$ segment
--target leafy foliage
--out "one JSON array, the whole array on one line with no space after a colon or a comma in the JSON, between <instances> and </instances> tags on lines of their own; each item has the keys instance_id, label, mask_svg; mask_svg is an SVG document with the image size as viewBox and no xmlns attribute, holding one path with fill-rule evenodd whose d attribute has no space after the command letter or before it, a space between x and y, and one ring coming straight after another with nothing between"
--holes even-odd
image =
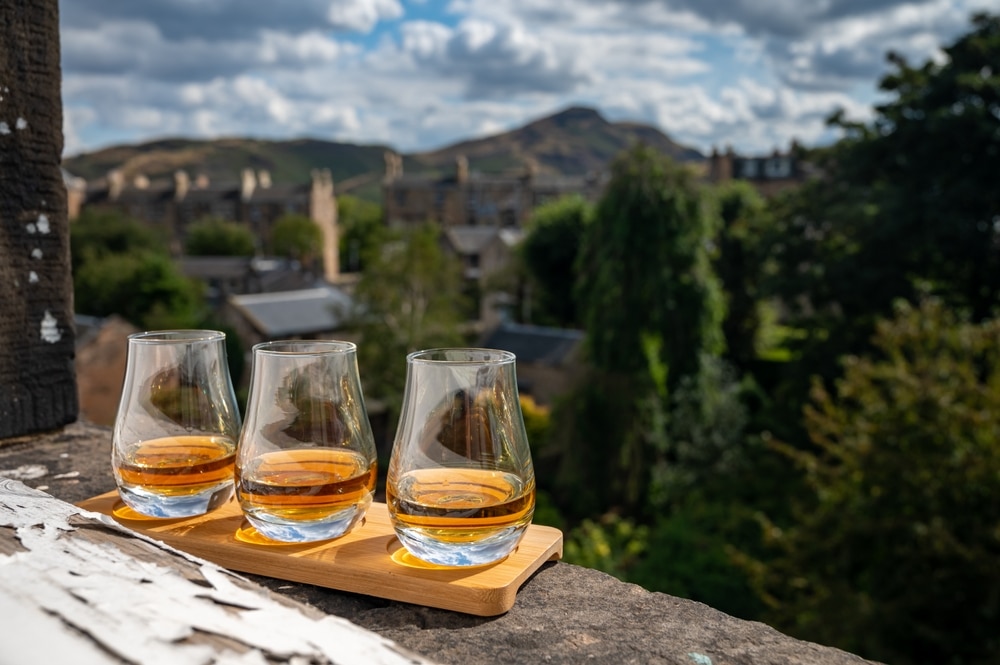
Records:
<instances>
[{"instance_id":1,"label":"leafy foliage","mask_svg":"<svg viewBox=\"0 0 1000 665\"><path fill-rule=\"evenodd\" d=\"M302 214L286 214L277 220L271 230L271 249L276 255L298 260L304 264L310 264L318 254L322 241L322 232L313 220Z\"/></svg>"},{"instance_id":2,"label":"leafy foliage","mask_svg":"<svg viewBox=\"0 0 1000 665\"><path fill-rule=\"evenodd\" d=\"M580 196L571 196L556 200L542 205L533 212L531 224L520 250L524 263L535 287L531 316L532 322L542 325L575 328L581 325L574 294L576 278L575 266L579 252L580 243L591 212L589 204Z\"/></svg>"},{"instance_id":3,"label":"leafy foliage","mask_svg":"<svg viewBox=\"0 0 1000 665\"><path fill-rule=\"evenodd\" d=\"M730 540L735 532L744 531L751 523L743 518L737 506L709 500L705 494L701 494L682 508L660 518L649 528L645 551L627 570L627 579L648 589L702 602L727 613L747 619L760 617L762 606L748 575L738 564Z\"/></svg>"},{"instance_id":4,"label":"leafy foliage","mask_svg":"<svg viewBox=\"0 0 1000 665\"><path fill-rule=\"evenodd\" d=\"M166 245L166 238L116 210L87 207L82 210L79 216L70 226L72 267L74 272L88 262L98 260L109 255L146 250L161 251Z\"/></svg>"},{"instance_id":5,"label":"leafy foliage","mask_svg":"<svg viewBox=\"0 0 1000 665\"><path fill-rule=\"evenodd\" d=\"M762 578L778 625L808 639L835 644L866 656L895 663L988 663L1000 658L1000 639L996 630L1000 616L1000 435L1000 320L979 324L962 322L938 301L926 301L918 308L901 304L896 318L880 323L874 342L876 355L848 359L845 374L831 393L817 382L806 415L806 425L815 448L801 451L786 445L782 449L798 461L813 492L811 501L799 503L794 527L768 531L781 553Z\"/></svg>"},{"instance_id":6,"label":"leafy foliage","mask_svg":"<svg viewBox=\"0 0 1000 665\"><path fill-rule=\"evenodd\" d=\"M377 254L372 255L356 288L357 320L364 341L359 346L359 362L362 377L366 380L365 392L388 401L391 411L397 413L405 382L406 355L418 349L458 345L462 339L460 329L462 306L460 265L442 251L439 241L440 230L434 225L428 224L409 231L404 231Z\"/></svg>"},{"instance_id":7,"label":"leafy foliage","mask_svg":"<svg viewBox=\"0 0 1000 665\"><path fill-rule=\"evenodd\" d=\"M564 561L603 571L624 580L628 570L636 558L646 550L649 531L647 527L613 513L609 513L596 520L587 518L568 535L565 544Z\"/></svg>"},{"instance_id":8,"label":"leafy foliage","mask_svg":"<svg viewBox=\"0 0 1000 665\"><path fill-rule=\"evenodd\" d=\"M725 294L726 310L723 328L727 358L739 368L747 369L757 357L767 331L763 329L768 322L764 292L762 286L770 267L771 218L764 198L746 181L733 180L717 185L711 193L715 200L722 223L718 237L718 252L713 264Z\"/></svg>"},{"instance_id":9,"label":"leafy foliage","mask_svg":"<svg viewBox=\"0 0 1000 665\"><path fill-rule=\"evenodd\" d=\"M138 222L115 211L85 210L70 228L73 258L74 304L76 312L96 316L118 314L136 326L148 329L195 327L204 315L202 290L198 285L180 274L170 257L164 251L165 243L157 234Z\"/></svg>"},{"instance_id":10,"label":"leafy foliage","mask_svg":"<svg viewBox=\"0 0 1000 665\"><path fill-rule=\"evenodd\" d=\"M253 256L256 252L256 240L250 229L239 223L216 218L207 218L191 224L187 231L185 242L185 251L188 255L197 256Z\"/></svg>"},{"instance_id":11,"label":"leafy foliage","mask_svg":"<svg viewBox=\"0 0 1000 665\"><path fill-rule=\"evenodd\" d=\"M879 206L881 235L891 241L884 247L899 257L901 271L929 281L934 291L953 305L967 307L976 321L998 314L1000 297L1000 226L997 222L1000 195L993 176L1000 168L1000 15L979 14L973 18L973 31L944 48L945 60L912 67L901 57L891 53L888 58L896 70L882 80L881 88L892 96L890 101L876 108L877 115L870 127L847 122L840 116L834 121L848 131L848 137L839 148L837 175L854 190L862 190Z\"/></svg>"},{"instance_id":12,"label":"leafy foliage","mask_svg":"<svg viewBox=\"0 0 1000 665\"><path fill-rule=\"evenodd\" d=\"M592 223L587 224L578 260L578 302L582 304L590 371L572 396L560 405L555 415L557 437L551 453L559 456L553 491L574 513L586 509L591 514L617 507L639 510L645 500L653 462L663 449L668 395L684 378L698 375L702 356L721 351L722 296L710 263L709 243L717 221L692 173L646 147L639 145L616 159L608 187L596 207ZM586 497L578 490L587 487Z\"/></svg>"},{"instance_id":13,"label":"leafy foliage","mask_svg":"<svg viewBox=\"0 0 1000 665\"><path fill-rule=\"evenodd\" d=\"M340 195L337 200L338 210L340 262L342 269L347 272L361 272L368 258L377 252L386 239L381 206L349 195Z\"/></svg>"},{"instance_id":14,"label":"leafy foliage","mask_svg":"<svg viewBox=\"0 0 1000 665\"><path fill-rule=\"evenodd\" d=\"M662 340L661 357L669 369L671 384L696 371L701 352L716 353L722 350L721 322L724 308L718 283L710 268L709 242L718 224L691 172L645 146L638 145L613 162L610 181L594 212L594 221L586 227L578 268L580 278L578 302L585 303L583 313L590 359L597 368L632 376L642 375L648 369L641 338L650 334Z\"/></svg>"},{"instance_id":15,"label":"leafy foliage","mask_svg":"<svg viewBox=\"0 0 1000 665\"><path fill-rule=\"evenodd\" d=\"M781 201L774 214L779 223L770 242L781 268L767 286L790 311L790 324L802 331L799 369L786 396L793 400L806 393L808 374L817 374L829 379L840 373L839 358L846 353L865 353L876 319L891 315L892 305L900 297L915 303L922 293L936 294L953 306L967 309L977 321L996 315L1000 294L1000 198L992 176L1000 167L1000 16L976 16L972 31L944 49L946 60L912 68L900 57L889 54L895 71L884 79L881 87L892 99L877 108L875 120L869 125L850 122L840 113L831 122L845 131L845 138L816 158L825 176Z\"/></svg>"},{"instance_id":16,"label":"leafy foliage","mask_svg":"<svg viewBox=\"0 0 1000 665\"><path fill-rule=\"evenodd\" d=\"M141 251L112 254L87 262L74 275L75 306L78 312L99 316L118 314L135 325L147 329L194 328L203 315L201 291L197 285L180 274L168 256L153 252Z\"/></svg>"}]
</instances>

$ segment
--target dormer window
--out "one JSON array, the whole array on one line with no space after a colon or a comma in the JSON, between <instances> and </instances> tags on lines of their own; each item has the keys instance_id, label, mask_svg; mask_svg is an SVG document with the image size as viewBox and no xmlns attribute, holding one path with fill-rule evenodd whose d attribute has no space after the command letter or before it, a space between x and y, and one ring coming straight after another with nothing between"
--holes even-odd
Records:
<instances>
[{"instance_id":1,"label":"dormer window","mask_svg":"<svg viewBox=\"0 0 1000 665\"><path fill-rule=\"evenodd\" d=\"M758 160L754 159L746 159L741 162L740 177L751 179L759 176Z\"/></svg>"},{"instance_id":2,"label":"dormer window","mask_svg":"<svg viewBox=\"0 0 1000 665\"><path fill-rule=\"evenodd\" d=\"M784 156L782 157L773 157L768 159L765 163L765 175L769 178L787 178L791 176L791 158Z\"/></svg>"}]
</instances>

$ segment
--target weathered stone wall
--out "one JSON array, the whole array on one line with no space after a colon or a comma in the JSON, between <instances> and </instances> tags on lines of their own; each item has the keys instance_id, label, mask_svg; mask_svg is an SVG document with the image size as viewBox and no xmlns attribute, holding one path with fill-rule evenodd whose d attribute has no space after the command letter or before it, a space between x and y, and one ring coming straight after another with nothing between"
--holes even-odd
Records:
<instances>
[{"instance_id":1,"label":"weathered stone wall","mask_svg":"<svg viewBox=\"0 0 1000 665\"><path fill-rule=\"evenodd\" d=\"M436 662L461 665L542 663L565 664L591 663L626 664L670 663L680 665L849 665L869 662L843 651L794 639L760 623L743 621L696 602L644 590L597 571L560 562L546 563L520 590L513 608L503 616L484 618L257 576L246 576L287 597L350 620ZM114 489L110 466L111 430L79 423L64 430L40 436L0 441L0 476L12 477L72 503Z\"/></svg>"}]
</instances>

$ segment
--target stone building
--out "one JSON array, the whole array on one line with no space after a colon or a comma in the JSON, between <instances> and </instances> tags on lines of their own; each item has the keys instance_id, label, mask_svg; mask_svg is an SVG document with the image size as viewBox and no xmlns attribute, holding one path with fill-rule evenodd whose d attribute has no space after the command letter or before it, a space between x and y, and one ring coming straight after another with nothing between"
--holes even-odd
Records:
<instances>
[{"instance_id":1,"label":"stone building","mask_svg":"<svg viewBox=\"0 0 1000 665\"><path fill-rule=\"evenodd\" d=\"M466 226L522 227L538 205L571 194L578 194L591 201L596 200L604 184L604 176L570 176L543 174L531 163L519 174L485 174L470 170L468 160L463 156L456 157L454 172L444 175L404 174L400 155L387 153L383 192L384 216L388 226L405 226L434 221L445 227Z\"/></svg>"},{"instance_id":2,"label":"stone building","mask_svg":"<svg viewBox=\"0 0 1000 665\"><path fill-rule=\"evenodd\" d=\"M720 183L735 179L749 181L763 196L771 196L785 189L802 183L813 173L810 165L801 158L801 150L794 140L788 151L783 153L775 149L770 155L756 156L737 155L730 147L723 153L714 148L708 161L707 178L711 183Z\"/></svg>"},{"instance_id":3,"label":"stone building","mask_svg":"<svg viewBox=\"0 0 1000 665\"><path fill-rule=\"evenodd\" d=\"M503 322L488 330L479 340L479 346L509 351L516 356L516 370L519 393L533 397L539 404L551 405L560 397L567 394L581 379L583 365L580 358L584 337L584 331Z\"/></svg>"},{"instance_id":4,"label":"stone building","mask_svg":"<svg viewBox=\"0 0 1000 665\"><path fill-rule=\"evenodd\" d=\"M74 219L81 210L92 207L115 209L163 231L170 240L173 253L180 256L188 227L193 223L208 217L219 218L247 225L258 239L260 252L266 253L272 225L285 214L298 214L311 218L322 233L322 273L328 281L335 282L339 275L337 212L333 181L328 170L315 170L309 183L273 184L269 172L244 169L238 182L214 183L202 175L193 179L184 171L176 171L172 179L153 181L140 174L127 181L121 171L112 171L104 181L87 187L78 205L70 208L70 220ZM73 181L76 192L80 190L79 178Z\"/></svg>"},{"instance_id":5,"label":"stone building","mask_svg":"<svg viewBox=\"0 0 1000 665\"><path fill-rule=\"evenodd\" d=\"M597 201L606 182L606 175L568 176L541 173L534 163L529 162L523 172L512 174L485 174L470 170L468 160L463 156L457 156L453 173L441 175L403 173L402 157L387 151L383 191L384 219L388 226L400 229L433 221L443 227L442 242L445 250L458 258L462 265L467 292L474 302L476 321L481 330L492 327L502 320L510 298L491 284L491 278L505 270L511 261L515 245L521 240L524 228L535 208L568 195L579 195L591 202Z\"/></svg>"},{"instance_id":6,"label":"stone building","mask_svg":"<svg viewBox=\"0 0 1000 665\"><path fill-rule=\"evenodd\" d=\"M467 294L471 297L479 326L485 329L496 325L506 317L506 311L510 305L508 296L491 284L491 279L505 270L512 262L515 248L523 238L522 229L490 226L451 226L445 228L442 237L442 244L445 251L457 257L461 264Z\"/></svg>"}]
</instances>

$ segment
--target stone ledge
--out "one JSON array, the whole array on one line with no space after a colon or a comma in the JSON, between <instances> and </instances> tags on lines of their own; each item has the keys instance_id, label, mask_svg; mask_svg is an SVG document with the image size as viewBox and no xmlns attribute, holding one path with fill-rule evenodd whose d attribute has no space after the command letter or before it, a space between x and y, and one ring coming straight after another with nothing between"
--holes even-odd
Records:
<instances>
[{"instance_id":1,"label":"stone ledge","mask_svg":"<svg viewBox=\"0 0 1000 665\"><path fill-rule=\"evenodd\" d=\"M256 576L247 576L267 588L378 633L401 646L439 662L465 665L537 662L554 663L647 663L763 665L843 665L871 662L843 651L791 638L763 624L736 619L700 603L652 592L620 581L603 573L561 562L547 563L522 588L513 609L501 617L483 618ZM77 502L115 488L110 466L111 429L78 422L58 431L0 441L0 476L10 477L68 502Z\"/></svg>"}]
</instances>

